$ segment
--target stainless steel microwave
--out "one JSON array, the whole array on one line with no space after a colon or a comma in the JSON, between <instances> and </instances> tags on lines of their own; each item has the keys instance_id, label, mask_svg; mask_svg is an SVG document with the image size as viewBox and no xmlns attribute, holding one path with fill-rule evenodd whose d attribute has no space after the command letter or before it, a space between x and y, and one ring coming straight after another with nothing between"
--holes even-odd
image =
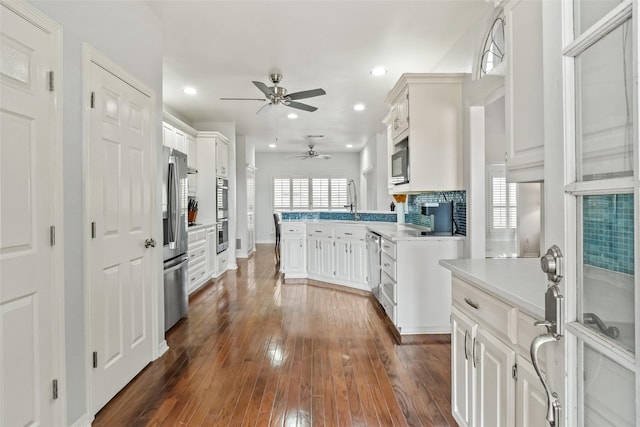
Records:
<instances>
[{"instance_id":1,"label":"stainless steel microwave","mask_svg":"<svg viewBox=\"0 0 640 427\"><path fill-rule=\"evenodd\" d=\"M409 172L410 172L409 161L409 153L408 144L401 148L392 155L391 162L391 183L397 185L409 183L410 179Z\"/></svg>"}]
</instances>

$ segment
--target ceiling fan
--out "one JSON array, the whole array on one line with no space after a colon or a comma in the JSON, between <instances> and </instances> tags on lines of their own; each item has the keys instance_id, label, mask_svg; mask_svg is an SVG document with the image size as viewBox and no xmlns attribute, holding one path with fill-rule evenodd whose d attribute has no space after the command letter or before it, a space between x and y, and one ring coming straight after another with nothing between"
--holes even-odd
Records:
<instances>
[{"instance_id":1,"label":"ceiling fan","mask_svg":"<svg viewBox=\"0 0 640 427\"><path fill-rule=\"evenodd\" d=\"M308 159L320 158L321 159L329 159L332 157L331 154L320 154L316 151L314 150L314 146L315 145L311 144L309 146L308 144L309 150L299 154L289 156L287 157L294 158L298 158L303 160Z\"/></svg>"},{"instance_id":2,"label":"ceiling fan","mask_svg":"<svg viewBox=\"0 0 640 427\"><path fill-rule=\"evenodd\" d=\"M267 98L219 98L222 100L248 100L267 101L269 102L259 109L257 113L258 114L268 109L272 106L279 104L298 109L311 112L316 111L318 108L301 102L296 102L296 100L314 97L326 94L325 90L321 88L291 93L289 94L285 88L278 85L282 79L282 74L277 73L273 73L269 76L273 86L269 87L264 83L257 81L252 82Z\"/></svg>"}]
</instances>

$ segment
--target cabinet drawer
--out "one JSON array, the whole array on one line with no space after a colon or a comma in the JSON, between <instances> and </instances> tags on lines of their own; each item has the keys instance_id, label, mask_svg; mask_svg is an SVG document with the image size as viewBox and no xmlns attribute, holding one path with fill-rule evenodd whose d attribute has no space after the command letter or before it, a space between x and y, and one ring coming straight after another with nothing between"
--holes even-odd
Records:
<instances>
[{"instance_id":1,"label":"cabinet drawer","mask_svg":"<svg viewBox=\"0 0 640 427\"><path fill-rule=\"evenodd\" d=\"M304 232L304 225L302 224L289 224L285 222L282 222L280 226L281 228L281 232L284 233L299 234L303 234Z\"/></svg>"},{"instance_id":2,"label":"cabinet drawer","mask_svg":"<svg viewBox=\"0 0 640 427\"><path fill-rule=\"evenodd\" d=\"M188 243L191 244L196 242L200 240L205 240L206 238L206 229L200 229L202 230L190 231L188 233Z\"/></svg>"},{"instance_id":3,"label":"cabinet drawer","mask_svg":"<svg viewBox=\"0 0 640 427\"><path fill-rule=\"evenodd\" d=\"M396 309L396 304L395 304L391 301L383 294L381 294L379 300L379 301L388 317L395 326L396 322L395 313Z\"/></svg>"},{"instance_id":4,"label":"cabinet drawer","mask_svg":"<svg viewBox=\"0 0 640 427\"><path fill-rule=\"evenodd\" d=\"M333 234L333 228L323 226L319 226L311 224L308 224L307 231L308 235L311 236L320 236L331 237Z\"/></svg>"},{"instance_id":5,"label":"cabinet drawer","mask_svg":"<svg viewBox=\"0 0 640 427\"><path fill-rule=\"evenodd\" d=\"M348 227L340 228L336 227L334 231L335 237L340 238L365 239L366 235L366 229L361 226L355 226L353 227Z\"/></svg>"},{"instance_id":6,"label":"cabinet drawer","mask_svg":"<svg viewBox=\"0 0 640 427\"><path fill-rule=\"evenodd\" d=\"M206 241L199 241L189 246L188 254L189 264L196 263L202 261L206 258Z\"/></svg>"},{"instance_id":7,"label":"cabinet drawer","mask_svg":"<svg viewBox=\"0 0 640 427\"><path fill-rule=\"evenodd\" d=\"M189 278L189 286L193 286L194 284L198 282L205 277L206 271L206 263L201 263L193 266L193 268L192 269L190 265Z\"/></svg>"},{"instance_id":8,"label":"cabinet drawer","mask_svg":"<svg viewBox=\"0 0 640 427\"><path fill-rule=\"evenodd\" d=\"M381 257L381 267L384 272L394 281L396 280L396 264L395 259L390 258L388 254L382 252Z\"/></svg>"},{"instance_id":9,"label":"cabinet drawer","mask_svg":"<svg viewBox=\"0 0 640 427\"><path fill-rule=\"evenodd\" d=\"M547 332L545 326L534 326L535 319L523 313L519 312L517 322L518 322L517 333L517 344L518 350L527 360L531 362L530 349L531 344L535 337L536 337ZM551 346L543 346L539 353L539 358L544 371L545 352Z\"/></svg>"},{"instance_id":10,"label":"cabinet drawer","mask_svg":"<svg viewBox=\"0 0 640 427\"><path fill-rule=\"evenodd\" d=\"M381 287L382 291L393 303L397 303L396 290L396 282L392 279L384 272L381 276Z\"/></svg>"},{"instance_id":11,"label":"cabinet drawer","mask_svg":"<svg viewBox=\"0 0 640 427\"><path fill-rule=\"evenodd\" d=\"M226 270L227 266L228 256L228 251L225 251L217 255L217 270L218 272L222 272Z\"/></svg>"},{"instance_id":12,"label":"cabinet drawer","mask_svg":"<svg viewBox=\"0 0 640 427\"><path fill-rule=\"evenodd\" d=\"M381 249L383 254L387 254L390 257L395 260L396 258L396 244L387 239L383 238L381 240Z\"/></svg>"},{"instance_id":13,"label":"cabinet drawer","mask_svg":"<svg viewBox=\"0 0 640 427\"><path fill-rule=\"evenodd\" d=\"M516 344L517 309L506 304L454 276L452 279L452 289L453 305L457 307L486 327L507 337L512 343Z\"/></svg>"}]
</instances>

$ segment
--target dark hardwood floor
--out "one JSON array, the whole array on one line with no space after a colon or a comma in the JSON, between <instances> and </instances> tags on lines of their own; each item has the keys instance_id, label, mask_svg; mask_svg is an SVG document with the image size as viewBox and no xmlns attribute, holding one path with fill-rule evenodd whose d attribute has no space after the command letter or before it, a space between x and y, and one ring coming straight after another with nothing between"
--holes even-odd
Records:
<instances>
[{"instance_id":1,"label":"dark hardwood floor","mask_svg":"<svg viewBox=\"0 0 640 427\"><path fill-rule=\"evenodd\" d=\"M397 345L385 325L383 317L368 297L338 290L302 284L283 284L276 270L272 245L258 245L257 253L247 260L239 260L238 271L230 271L191 298L189 315L172 329L166 338L171 350L150 365L97 414L93 426L175 426L182 425L205 426L456 426L450 414L450 343Z\"/></svg>"}]
</instances>

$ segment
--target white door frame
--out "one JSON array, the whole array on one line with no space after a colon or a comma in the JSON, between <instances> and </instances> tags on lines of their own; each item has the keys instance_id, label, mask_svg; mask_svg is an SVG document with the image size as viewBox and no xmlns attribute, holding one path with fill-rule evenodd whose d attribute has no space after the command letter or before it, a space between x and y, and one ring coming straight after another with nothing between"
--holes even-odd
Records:
<instances>
[{"instance_id":1,"label":"white door frame","mask_svg":"<svg viewBox=\"0 0 640 427\"><path fill-rule=\"evenodd\" d=\"M53 277L52 300L52 312L54 319L52 327L52 362L58 381L58 403L54 408L54 417L53 424L66 425L67 421L65 343L64 266L64 209L63 164L63 115L62 104L63 96L62 59L63 31L61 26L39 10L24 1L12 1L0 0L2 4L31 23L50 35L51 49L53 53L51 63L51 70L54 74L53 111L51 134L53 160L52 164L53 180L52 185L54 193L53 202L53 215L56 234L53 255L52 273Z\"/></svg>"},{"instance_id":2,"label":"white door frame","mask_svg":"<svg viewBox=\"0 0 640 427\"><path fill-rule=\"evenodd\" d=\"M157 158L159 143L157 143L157 122L158 114L156 106L156 95L150 88L108 57L87 43L83 43L82 73L83 79L82 89L83 115L82 121L83 131L83 139L82 143L83 159L82 181L83 185L83 217L84 269L83 277L84 285L85 337L87 403L88 411L92 420L95 415L92 398L92 363L90 343L92 342L91 329L91 259L89 250L91 238L89 195L89 157L91 100L90 74L91 64L95 63L141 92L150 98L150 122L151 151L152 163L150 167L152 175L157 176ZM168 349L159 325L164 324L159 308L163 305L163 295L160 291L160 284L164 277L159 273L161 252L162 234L159 218L151 221L151 234L155 239L158 245L150 259L152 272L151 301L152 318L148 319L151 323L152 352L150 361L155 360ZM151 205L154 212L158 202L157 193L157 186L151 186Z\"/></svg>"}]
</instances>

